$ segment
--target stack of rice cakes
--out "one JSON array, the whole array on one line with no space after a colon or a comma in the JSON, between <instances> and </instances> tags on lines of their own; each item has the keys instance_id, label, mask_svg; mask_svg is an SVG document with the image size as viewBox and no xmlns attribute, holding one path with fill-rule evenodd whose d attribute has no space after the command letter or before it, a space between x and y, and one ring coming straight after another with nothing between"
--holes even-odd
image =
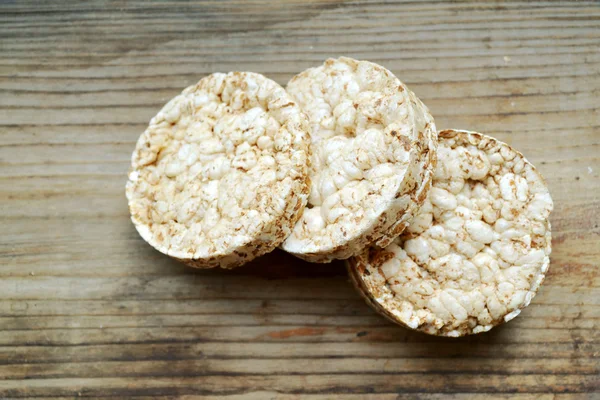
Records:
<instances>
[{"instance_id":1,"label":"stack of rice cakes","mask_svg":"<svg viewBox=\"0 0 600 400\"><path fill-rule=\"evenodd\" d=\"M551 246L549 217L553 204L543 178L520 153L491 137L473 132L448 130L437 133L435 123L426 106L391 72L375 63L343 57L309 69L292 78L285 89L258 73L240 72L211 74L170 101L152 120L136 145L126 190L132 220L141 236L154 248L195 268L234 268L278 247L309 262L327 263L337 259L347 260L349 274L358 291L376 311L400 325L430 334L453 337L482 332L515 317L532 300L548 269Z\"/></svg>"}]
</instances>

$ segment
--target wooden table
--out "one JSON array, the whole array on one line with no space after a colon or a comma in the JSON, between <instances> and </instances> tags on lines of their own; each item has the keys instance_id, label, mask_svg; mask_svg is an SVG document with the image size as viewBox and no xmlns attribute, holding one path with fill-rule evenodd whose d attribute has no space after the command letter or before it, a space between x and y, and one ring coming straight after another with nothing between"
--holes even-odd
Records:
<instances>
[{"instance_id":1,"label":"wooden table","mask_svg":"<svg viewBox=\"0 0 600 400\"><path fill-rule=\"evenodd\" d=\"M26 0L1 2L0 33L0 398L132 397L169 399L184 395L228 399L439 399L450 393L453 399L503 398L518 391L524 399L600 399L600 76L600 6L598 2L421 2L263 1L177 2L99 1L41 3ZM515 320L486 334L455 340L430 337L398 328L372 312L350 287L342 265L309 265L277 252L234 272L192 270L164 257L142 241L129 220L124 187L133 145L149 120L167 100L211 71L248 70L260 72L283 84L295 73L337 54L369 59L390 68L426 102L441 128L467 128L494 135L523 151L547 178L556 206L552 215L554 249L548 278L532 305Z\"/></svg>"}]
</instances>

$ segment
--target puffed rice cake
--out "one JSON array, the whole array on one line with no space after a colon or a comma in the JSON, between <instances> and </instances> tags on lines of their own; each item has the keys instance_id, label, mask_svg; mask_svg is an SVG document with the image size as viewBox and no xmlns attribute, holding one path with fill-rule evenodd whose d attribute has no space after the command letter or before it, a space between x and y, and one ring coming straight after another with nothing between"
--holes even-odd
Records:
<instances>
[{"instance_id":1,"label":"puffed rice cake","mask_svg":"<svg viewBox=\"0 0 600 400\"><path fill-rule=\"evenodd\" d=\"M486 331L517 316L532 300L545 277L551 251L551 232L548 217L554 207L548 189L541 175L521 154L502 142L475 132L448 130L439 133L438 162L432 186L426 202L407 230L386 249L372 248L347 261L351 280L372 307L394 322L430 334L454 337Z\"/></svg>"},{"instance_id":2,"label":"puffed rice cake","mask_svg":"<svg viewBox=\"0 0 600 400\"><path fill-rule=\"evenodd\" d=\"M287 90L307 113L311 124L312 154L311 178L312 183L308 204L300 220L282 246L285 251L310 262L330 262L335 259L344 259L360 253L365 247L374 244L385 246L401 233L425 199L430 186L436 159L437 133L434 121L426 107L399 79L383 67L371 62L342 57L328 60L321 66L308 69L292 78L287 86Z\"/></svg>"},{"instance_id":3,"label":"puffed rice cake","mask_svg":"<svg viewBox=\"0 0 600 400\"><path fill-rule=\"evenodd\" d=\"M132 164L126 190L132 221L141 236L156 249L193 267L204 268L217 267L232 268L273 250L288 236L301 214L309 195L310 137L306 115L281 86L260 74L248 72L210 74L174 98L151 120L149 126L141 136L132 155Z\"/></svg>"}]
</instances>

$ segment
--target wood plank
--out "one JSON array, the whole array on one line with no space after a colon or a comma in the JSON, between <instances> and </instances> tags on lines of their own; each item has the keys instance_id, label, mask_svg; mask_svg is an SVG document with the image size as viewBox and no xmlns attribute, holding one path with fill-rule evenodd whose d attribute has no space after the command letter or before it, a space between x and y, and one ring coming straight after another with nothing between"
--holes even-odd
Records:
<instances>
[{"instance_id":1,"label":"wood plank","mask_svg":"<svg viewBox=\"0 0 600 400\"><path fill-rule=\"evenodd\" d=\"M147 395L172 395L193 394L212 395L243 394L250 388L257 390L272 390L282 393L298 393L329 394L347 390L343 389L347 381L354 381L352 393L386 393L399 391L416 393L457 392L473 389L483 392L493 390L501 392L516 393L572 392L599 391L597 377L589 375L566 374L556 375L539 374L527 375L472 374L409 374L398 376L383 374L378 375L352 374L316 375L312 374L294 375L246 376L209 376L141 379L123 377L103 378L29 379L25 388L16 380L0 380L0 388L9 396L63 396L70 393L82 392L86 395L121 397L134 394Z\"/></svg>"},{"instance_id":2,"label":"wood plank","mask_svg":"<svg viewBox=\"0 0 600 400\"><path fill-rule=\"evenodd\" d=\"M461 400L506 400L514 397L514 395L489 393L481 394L474 393L430 394L421 393L401 394L396 393L360 394L335 393L336 399L349 400L413 400L417 398L420 400L438 400L442 399ZM262 400L267 398L274 400L297 400L301 399L314 400L327 400L331 399L331 395L315 394L283 394L266 390L262 391L244 392L243 394L223 395L211 396L213 395L178 395L176 398L186 400L213 400L217 399L236 400ZM594 393L544 394L532 394L520 393L518 398L526 400L595 400L599 392ZM135 400L172 400L174 396L139 396L135 395ZM35 397L39 400L72 400L72 397ZM106 397L85 396L86 398L95 400L106 399ZM8 397L7 400L12 400L17 398Z\"/></svg>"},{"instance_id":3,"label":"wood plank","mask_svg":"<svg viewBox=\"0 0 600 400\"><path fill-rule=\"evenodd\" d=\"M166 361L195 359L218 360L241 360L284 359L292 363L299 358L328 359L362 358L366 360L373 359L405 359L440 358L458 361L468 353L468 357L503 361L522 358L547 360L557 358L583 359L592 361L598 357L597 348L591 343L580 343L575 347L570 343L544 343L510 344L484 343L464 341L453 343L449 346L440 341L413 342L408 346L379 342L331 343L255 343L233 342L224 343L212 342L188 343L130 343L125 347L119 344L63 345L0 346L0 354L4 356L2 365L25 363L52 363L159 360Z\"/></svg>"},{"instance_id":4,"label":"wood plank","mask_svg":"<svg viewBox=\"0 0 600 400\"><path fill-rule=\"evenodd\" d=\"M349 400L413 400L417 398L420 400L438 400L442 399L461 400L506 400L514 397L514 395L508 394L497 394L487 393L483 394L471 393L433 394L418 393L404 394L393 393L363 394L359 394L335 393L336 399ZM176 398L186 400L213 400L217 399L236 400L262 400L267 398L274 400L297 400L301 399L314 400L327 400L331 399L331 394L327 395L319 394L283 394L267 390L263 391L244 392L243 394L223 395L211 396L213 395L178 395ZM520 393L518 398L526 400L595 400L599 392L594 393L544 394L530 394ZM174 396L139 396L135 395L135 400L172 400ZM39 400L72 400L72 397L35 397ZM106 399L106 397L91 397L86 395L86 399L91 399L95 400ZM13 400L18 398L8 397L7 400Z\"/></svg>"},{"instance_id":5,"label":"wood plank","mask_svg":"<svg viewBox=\"0 0 600 400\"><path fill-rule=\"evenodd\" d=\"M120 377L163 377L231 374L236 375L257 375L258 370L260 374L279 375L299 375L310 369L314 375L329 374L363 374L367 375L384 374L428 373L446 374L453 373L458 369L467 373L496 374L565 374L598 375L600 371L599 364L592 360L566 359L492 359L464 358L459 360L431 358L423 359L377 359L345 358L341 359L294 359L293 364L284 359L270 360L236 360L235 365L229 360L197 360L116 362L118 361L84 363L72 362L56 364L25 364L0 366L0 376L6 380L28 379L97 378Z\"/></svg>"}]
</instances>

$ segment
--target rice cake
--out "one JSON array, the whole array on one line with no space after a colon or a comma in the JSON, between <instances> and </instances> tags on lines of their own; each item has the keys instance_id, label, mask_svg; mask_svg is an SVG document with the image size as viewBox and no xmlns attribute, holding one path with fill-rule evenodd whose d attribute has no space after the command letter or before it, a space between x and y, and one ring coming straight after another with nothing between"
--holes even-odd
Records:
<instances>
[{"instance_id":1,"label":"rice cake","mask_svg":"<svg viewBox=\"0 0 600 400\"><path fill-rule=\"evenodd\" d=\"M295 76L287 85L287 89L307 113L310 120L313 149L311 173L312 184L308 204L300 220L282 246L285 251L310 262L329 262L335 259L344 259L359 253L367 246L374 244L385 246L400 234L424 200L430 186L436 157L437 134L434 121L426 107L405 85L388 70L374 63L342 57L328 60L321 66L309 69Z\"/></svg>"},{"instance_id":2,"label":"rice cake","mask_svg":"<svg viewBox=\"0 0 600 400\"><path fill-rule=\"evenodd\" d=\"M310 139L306 115L281 86L260 74L248 72L232 72L227 74L216 73L204 78L174 98L155 116L139 139L132 157L132 164L126 189L132 221L142 237L156 249L193 267L204 268L216 267L233 268L274 249L287 237L299 218L306 203L309 191Z\"/></svg>"},{"instance_id":3,"label":"rice cake","mask_svg":"<svg viewBox=\"0 0 600 400\"><path fill-rule=\"evenodd\" d=\"M487 331L497 325L512 319L533 299L548 270L551 247L551 235L549 217L553 204L547 187L542 177L523 155L504 143L475 132L448 130L439 133L438 162L432 187L426 202L407 230L386 249L371 248L347 262L351 279L370 305L395 323L430 334L453 337Z\"/></svg>"}]
</instances>

